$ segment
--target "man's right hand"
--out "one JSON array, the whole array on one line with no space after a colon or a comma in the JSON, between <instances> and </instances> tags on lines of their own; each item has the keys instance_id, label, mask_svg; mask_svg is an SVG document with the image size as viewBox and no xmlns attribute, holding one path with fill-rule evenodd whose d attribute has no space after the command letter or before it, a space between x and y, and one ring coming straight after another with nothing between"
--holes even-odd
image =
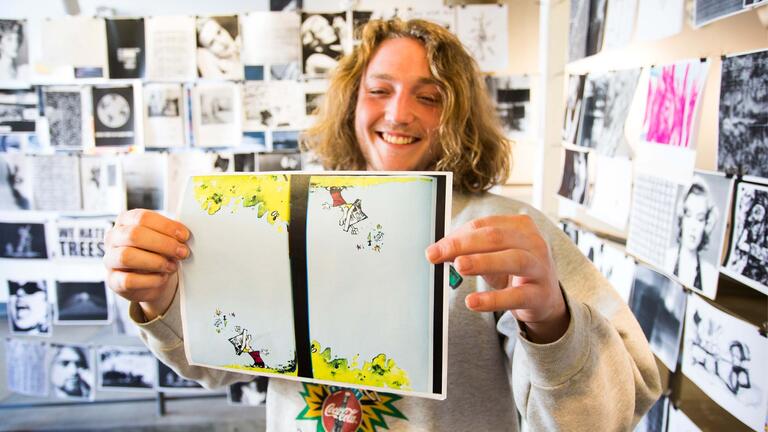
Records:
<instances>
[{"instance_id":1,"label":"man's right hand","mask_svg":"<svg viewBox=\"0 0 768 432\"><path fill-rule=\"evenodd\" d=\"M103 259L108 272L107 281L110 288L119 295L131 301L138 302L142 308L146 318L150 320L165 313L173 300L178 282L178 261L189 257L189 249L185 243L190 238L190 232L183 224L165 217L156 212L143 209L134 209L122 213L118 216L114 227L107 232L105 238L106 251Z\"/></svg>"}]
</instances>

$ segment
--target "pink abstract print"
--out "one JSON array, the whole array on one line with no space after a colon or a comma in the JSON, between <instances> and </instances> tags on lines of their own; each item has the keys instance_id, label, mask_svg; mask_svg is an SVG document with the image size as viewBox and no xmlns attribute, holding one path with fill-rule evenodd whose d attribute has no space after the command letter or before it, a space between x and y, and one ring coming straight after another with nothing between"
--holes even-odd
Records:
<instances>
[{"instance_id":1,"label":"pink abstract print","mask_svg":"<svg viewBox=\"0 0 768 432\"><path fill-rule=\"evenodd\" d=\"M691 134L694 117L706 75L708 62L691 61L651 68L647 97L647 102L643 126L643 137L645 141L685 148L693 147L691 141Z\"/></svg>"}]
</instances>

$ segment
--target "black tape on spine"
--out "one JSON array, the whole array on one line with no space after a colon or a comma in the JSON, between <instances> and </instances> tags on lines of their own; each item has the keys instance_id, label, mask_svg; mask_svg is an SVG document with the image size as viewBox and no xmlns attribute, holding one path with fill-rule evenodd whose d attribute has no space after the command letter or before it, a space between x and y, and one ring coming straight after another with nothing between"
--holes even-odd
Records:
<instances>
[{"instance_id":1,"label":"black tape on spine","mask_svg":"<svg viewBox=\"0 0 768 432\"><path fill-rule=\"evenodd\" d=\"M309 320L307 274L306 225L307 208L308 204L309 175L290 175L290 222L288 227L289 243L289 252L291 272L294 325L296 356L299 377L313 378L313 374L311 362L311 349L309 331Z\"/></svg>"},{"instance_id":2,"label":"black tape on spine","mask_svg":"<svg viewBox=\"0 0 768 432\"><path fill-rule=\"evenodd\" d=\"M438 264L434 266L434 292L433 353L433 393L438 394L442 393L443 386L442 379L443 375L442 370L443 365L442 360L443 346L444 342L443 337L443 303L444 269L448 264ZM437 184L437 195L435 213L435 242L445 236L446 188L446 176L436 176Z\"/></svg>"}]
</instances>

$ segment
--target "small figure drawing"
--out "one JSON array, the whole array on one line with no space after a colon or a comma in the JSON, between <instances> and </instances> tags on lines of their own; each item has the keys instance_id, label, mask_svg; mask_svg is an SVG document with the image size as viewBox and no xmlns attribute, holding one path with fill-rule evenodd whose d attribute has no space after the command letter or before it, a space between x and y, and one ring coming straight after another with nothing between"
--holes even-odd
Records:
<instances>
[{"instance_id":1,"label":"small figure drawing","mask_svg":"<svg viewBox=\"0 0 768 432\"><path fill-rule=\"evenodd\" d=\"M740 396L744 393L741 389L751 389L751 384L749 370L745 364L751 360L748 346L737 340L731 341L729 345L729 359L721 354L716 339L722 330L721 326L709 319L705 324L697 310L693 317L695 328L694 337L692 343L693 351L692 360L694 365L699 366L711 375L720 380L734 396Z\"/></svg>"},{"instance_id":2,"label":"small figure drawing","mask_svg":"<svg viewBox=\"0 0 768 432\"><path fill-rule=\"evenodd\" d=\"M264 368L267 367L261 356L262 352L266 355L269 351L265 350L254 350L251 346L252 335L245 329L241 329L240 333L228 339L233 346L237 355L241 355L245 353L249 355L253 361L251 367Z\"/></svg>"},{"instance_id":3,"label":"small figure drawing","mask_svg":"<svg viewBox=\"0 0 768 432\"><path fill-rule=\"evenodd\" d=\"M32 249L32 236L30 224L25 226L19 227L18 231L19 239L15 247L11 242L7 242L5 246L5 253L7 257L24 258L32 258L40 255Z\"/></svg>"},{"instance_id":4,"label":"small figure drawing","mask_svg":"<svg viewBox=\"0 0 768 432\"><path fill-rule=\"evenodd\" d=\"M361 232L361 225L357 224L369 218L362 210L362 201L358 198L351 204L342 196L343 186L332 186L327 188L331 196L331 203L323 202L322 209L339 208L341 212L339 221L339 225L344 231L356 236ZM362 228L363 232L367 231L363 241L356 245L357 250L362 250L369 249L380 253L383 245L383 233L381 224L377 224L372 228L366 223Z\"/></svg>"}]
</instances>

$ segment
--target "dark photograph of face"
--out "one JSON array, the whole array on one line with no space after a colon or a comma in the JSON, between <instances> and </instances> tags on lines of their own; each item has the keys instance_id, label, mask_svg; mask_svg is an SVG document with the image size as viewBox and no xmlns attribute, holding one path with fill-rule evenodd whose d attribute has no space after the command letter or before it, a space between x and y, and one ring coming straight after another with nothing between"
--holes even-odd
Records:
<instances>
[{"instance_id":1,"label":"dark photograph of face","mask_svg":"<svg viewBox=\"0 0 768 432\"><path fill-rule=\"evenodd\" d=\"M49 336L51 332L51 316L48 302L47 287L45 281L22 282L8 280L9 295L8 300L8 312L9 326L12 334L28 335Z\"/></svg>"},{"instance_id":2,"label":"dark photograph of face","mask_svg":"<svg viewBox=\"0 0 768 432\"><path fill-rule=\"evenodd\" d=\"M91 354L87 348L78 346L51 344L52 356L49 373L52 392L55 397L70 399L92 399L93 393L93 384L95 376Z\"/></svg>"}]
</instances>

